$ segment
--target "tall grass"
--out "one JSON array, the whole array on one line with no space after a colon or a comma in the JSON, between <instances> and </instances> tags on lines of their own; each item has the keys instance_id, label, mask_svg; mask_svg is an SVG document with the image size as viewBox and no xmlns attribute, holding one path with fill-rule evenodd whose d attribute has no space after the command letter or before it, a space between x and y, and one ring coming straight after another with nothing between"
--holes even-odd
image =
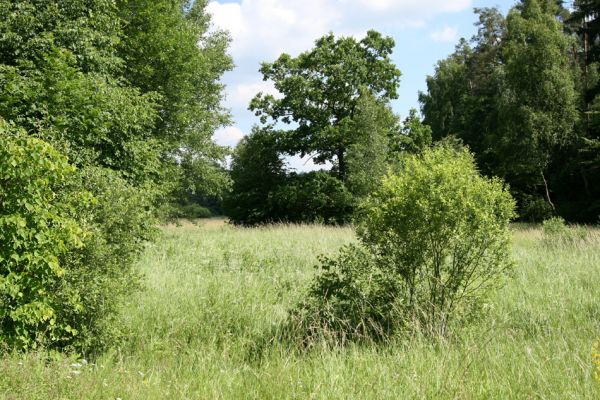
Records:
<instances>
[{"instance_id":1,"label":"tall grass","mask_svg":"<svg viewBox=\"0 0 600 400\"><path fill-rule=\"evenodd\" d=\"M397 338L383 346L354 344L341 349L319 344L306 352L295 351L283 342L265 340L286 318L286 310L303 296L303 289L313 275L317 254L335 252L340 246L355 240L351 229L316 226L280 226L244 229L209 220L203 224L165 227L160 241L149 246L138 266L147 281L144 290L134 295L121 317L128 339L100 358L86 364L75 358L39 353L9 355L0 360L0 399L230 399L333 398L364 399L483 398L600 399L600 385L594 380L591 353L592 344L600 335L600 241L598 232L590 229L584 241L553 243L544 238L541 230L533 227L514 228L514 256L518 264L513 279L488 302L486 316L445 339L434 340L425 337Z\"/></svg>"}]
</instances>

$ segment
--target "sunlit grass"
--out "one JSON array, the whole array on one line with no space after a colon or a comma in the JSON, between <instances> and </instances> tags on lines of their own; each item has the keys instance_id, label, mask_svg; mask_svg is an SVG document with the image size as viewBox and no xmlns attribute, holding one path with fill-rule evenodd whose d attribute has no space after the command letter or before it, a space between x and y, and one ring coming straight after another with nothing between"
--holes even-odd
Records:
<instances>
[{"instance_id":1,"label":"sunlit grass","mask_svg":"<svg viewBox=\"0 0 600 400\"><path fill-rule=\"evenodd\" d=\"M254 357L258 343L286 317L286 310L300 298L313 273L318 254L335 252L341 245L355 240L352 229L317 226L279 226L248 229L238 228L214 221L165 227L161 240L149 246L139 264L147 282L144 290L133 296L121 319L128 337L123 344L88 365L75 359L37 354L8 356L0 360L0 399L133 399L294 398L403 399L444 398L475 399L483 398L600 399L600 385L594 381L590 348L600 334L600 242L598 231L590 229L587 240L569 245L548 243L536 227L515 226L513 249L517 265L513 278L489 301L487 317L457 331L452 339L432 340L421 337L397 338L385 346L352 345L345 348L317 347L308 352L293 352L284 343L268 343L259 357Z\"/></svg>"}]
</instances>

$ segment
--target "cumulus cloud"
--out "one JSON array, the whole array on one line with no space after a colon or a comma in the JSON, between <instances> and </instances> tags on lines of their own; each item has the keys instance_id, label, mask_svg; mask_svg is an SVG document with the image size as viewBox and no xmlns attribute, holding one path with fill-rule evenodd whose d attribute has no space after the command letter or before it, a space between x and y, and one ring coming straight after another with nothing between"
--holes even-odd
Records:
<instances>
[{"instance_id":1,"label":"cumulus cloud","mask_svg":"<svg viewBox=\"0 0 600 400\"><path fill-rule=\"evenodd\" d=\"M224 146L228 146L235 147L241 139L245 136L242 130L234 126L228 127L219 129L214 133L213 138L217 144Z\"/></svg>"},{"instance_id":2,"label":"cumulus cloud","mask_svg":"<svg viewBox=\"0 0 600 400\"><path fill-rule=\"evenodd\" d=\"M231 106L237 108L247 108L251 100L257 93L261 92L279 97L280 93L275 88L272 82L259 81L261 82L244 82L234 85L229 92L228 101Z\"/></svg>"},{"instance_id":3,"label":"cumulus cloud","mask_svg":"<svg viewBox=\"0 0 600 400\"><path fill-rule=\"evenodd\" d=\"M235 59L247 57L254 58L259 55L266 59L272 59L284 51L294 54L310 47L316 38L330 31L339 34L353 35L365 31L374 25L392 28L422 26L428 19L437 14L464 10L471 6L472 0L291 0L243 0L239 3L221 3L212 0L208 5L208 11L213 15L213 23L216 27L229 31L233 39L231 52Z\"/></svg>"},{"instance_id":4,"label":"cumulus cloud","mask_svg":"<svg viewBox=\"0 0 600 400\"><path fill-rule=\"evenodd\" d=\"M276 95L276 91L270 82L262 82L262 77L258 70L261 61L274 61L283 51L294 56L313 47L315 39L329 32L340 35L362 38L368 29L374 28L387 34L400 32L407 29L422 28L437 15L462 11L471 7L473 0L241 0L237 2L211 0L206 8L211 15L214 28L229 31L232 39L229 51L237 68L225 76L226 90L226 106L230 108L238 127L222 129L214 135L221 144L234 145L243 135L242 129L249 132L251 124L258 122L252 113L247 111L249 101L260 91ZM455 29L431 35L433 40L447 40L457 33Z\"/></svg>"},{"instance_id":5,"label":"cumulus cloud","mask_svg":"<svg viewBox=\"0 0 600 400\"><path fill-rule=\"evenodd\" d=\"M458 37L458 29L454 27L446 27L442 29L434 31L430 33L430 37L433 41L438 42L447 43L456 41Z\"/></svg>"}]
</instances>

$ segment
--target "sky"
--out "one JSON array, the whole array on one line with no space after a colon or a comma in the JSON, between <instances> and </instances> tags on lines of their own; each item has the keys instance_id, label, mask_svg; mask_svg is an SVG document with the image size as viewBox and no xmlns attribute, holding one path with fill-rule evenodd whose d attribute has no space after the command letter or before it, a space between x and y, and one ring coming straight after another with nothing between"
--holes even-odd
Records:
<instances>
[{"instance_id":1,"label":"sky","mask_svg":"<svg viewBox=\"0 0 600 400\"><path fill-rule=\"evenodd\" d=\"M394 38L396 45L392 58L402 75L399 91L399 99L392 102L392 109L403 119L411 108L418 108L418 92L426 90L426 76L433 74L436 62L453 53L455 45L461 37L469 38L476 33L474 7L498 7L505 14L515 4L515 0L212 0L208 5L214 28L228 31L232 39L229 52L235 62L235 68L223 76L223 82L226 86L224 105L230 109L234 120L233 125L219 130L213 135L217 143L234 147L243 136L259 121L247 108L251 99L259 92L275 93L272 83L262 81L262 76L258 71L261 62L272 62L283 52L295 56L312 48L316 39L330 32L338 36L352 36L360 40L370 28ZM299 171L315 169L309 160L289 159L289 166Z\"/></svg>"}]
</instances>

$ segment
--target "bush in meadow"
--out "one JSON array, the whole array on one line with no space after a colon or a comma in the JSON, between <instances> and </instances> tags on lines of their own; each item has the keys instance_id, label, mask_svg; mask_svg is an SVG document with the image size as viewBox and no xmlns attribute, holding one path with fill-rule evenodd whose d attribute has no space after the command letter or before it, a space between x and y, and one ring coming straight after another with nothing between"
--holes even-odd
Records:
<instances>
[{"instance_id":1,"label":"bush in meadow","mask_svg":"<svg viewBox=\"0 0 600 400\"><path fill-rule=\"evenodd\" d=\"M445 334L452 320L463 320L479 309L489 292L503 283L503 277L511 271L509 220L514 216L515 204L506 187L499 179L482 177L477 170L472 154L465 149L458 149L447 146L438 146L418 154L403 157L400 172L387 174L379 187L360 208L358 219L358 236L363 250L343 250L337 259L324 259L320 267L321 272L311 286L306 300L291 314L303 316L313 331L315 325L328 329L335 329L351 335L356 331L366 332L360 327L378 320L371 332L394 332L400 328L417 326L426 332ZM316 316L312 320L306 314Z\"/></svg>"},{"instance_id":2,"label":"bush in meadow","mask_svg":"<svg viewBox=\"0 0 600 400\"><path fill-rule=\"evenodd\" d=\"M92 167L77 170L48 143L30 136L0 119L0 262L0 347L11 349L49 348L82 352L98 351L112 343L119 336L118 325L113 322L118 309L126 296L139 285L139 279L133 271L133 265L145 242L153 236L152 191L132 186L115 171Z\"/></svg>"}]
</instances>

